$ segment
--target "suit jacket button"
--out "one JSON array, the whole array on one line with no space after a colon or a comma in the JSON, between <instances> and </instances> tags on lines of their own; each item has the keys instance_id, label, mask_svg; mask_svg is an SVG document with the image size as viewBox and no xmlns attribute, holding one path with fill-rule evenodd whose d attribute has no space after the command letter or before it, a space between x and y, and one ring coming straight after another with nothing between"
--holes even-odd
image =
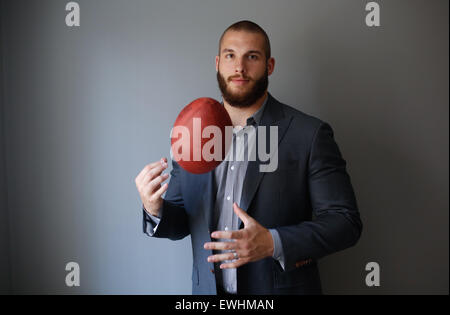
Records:
<instances>
[{"instance_id":1,"label":"suit jacket button","mask_svg":"<svg viewBox=\"0 0 450 315\"><path fill-rule=\"evenodd\" d=\"M214 269L210 269L210 272L214 274L215 273Z\"/></svg>"}]
</instances>

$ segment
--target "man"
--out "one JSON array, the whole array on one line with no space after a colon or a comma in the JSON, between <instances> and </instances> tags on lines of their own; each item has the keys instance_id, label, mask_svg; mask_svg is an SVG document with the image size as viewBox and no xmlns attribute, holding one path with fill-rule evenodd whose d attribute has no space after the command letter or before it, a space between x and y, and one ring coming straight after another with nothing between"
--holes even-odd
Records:
<instances>
[{"instance_id":1,"label":"man","mask_svg":"<svg viewBox=\"0 0 450 315\"><path fill-rule=\"evenodd\" d=\"M319 258L354 245L360 237L362 225L346 165L334 140L332 128L326 123L279 102L268 93L268 76L274 72L275 60L271 56L269 39L262 28L250 21L240 21L230 26L222 35L216 60L217 79L223 98L223 105L229 114L233 124L233 146L238 138L247 134L247 139L253 138L259 127L277 126L278 130L278 167L272 172L260 172L260 160L224 161L214 170L205 174L189 174L174 161L169 184L161 184L168 178L168 174L161 174L168 166L165 158L146 166L135 179L143 204L143 231L150 236L179 240L190 234L193 248L192 294L318 294L322 293L317 264ZM250 141L244 142L245 150L252 150ZM165 198L160 197L167 190Z\"/></svg>"}]
</instances>

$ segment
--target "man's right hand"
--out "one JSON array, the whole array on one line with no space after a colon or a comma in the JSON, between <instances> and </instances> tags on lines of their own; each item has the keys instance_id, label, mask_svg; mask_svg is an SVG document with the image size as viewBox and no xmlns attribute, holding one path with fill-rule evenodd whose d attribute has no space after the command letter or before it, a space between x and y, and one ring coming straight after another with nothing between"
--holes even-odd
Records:
<instances>
[{"instance_id":1,"label":"man's right hand","mask_svg":"<svg viewBox=\"0 0 450 315\"><path fill-rule=\"evenodd\" d=\"M169 173L161 174L163 170L168 167L167 160L166 158L162 158L162 159L156 162L151 163L145 166L143 170L139 173L135 180L136 186L138 190L143 204L146 210L151 214L155 216L159 217L159 212L163 202L162 195L168 188L168 184L161 185L162 182L169 178Z\"/></svg>"}]
</instances>

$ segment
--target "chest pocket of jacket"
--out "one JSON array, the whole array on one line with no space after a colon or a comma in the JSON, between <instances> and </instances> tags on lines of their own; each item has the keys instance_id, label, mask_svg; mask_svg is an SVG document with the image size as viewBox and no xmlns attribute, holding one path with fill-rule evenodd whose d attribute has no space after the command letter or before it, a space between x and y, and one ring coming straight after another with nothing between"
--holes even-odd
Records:
<instances>
[{"instance_id":1,"label":"chest pocket of jacket","mask_svg":"<svg viewBox=\"0 0 450 315\"><path fill-rule=\"evenodd\" d=\"M300 160L293 157L291 156L287 156L289 157L280 157L278 161L278 166L277 170L282 172L285 171L294 171L299 168L299 166Z\"/></svg>"},{"instance_id":2,"label":"chest pocket of jacket","mask_svg":"<svg viewBox=\"0 0 450 315\"><path fill-rule=\"evenodd\" d=\"M294 170L298 168L303 157L297 149L298 143L283 142L282 141L280 145L276 154L278 154L278 170L282 171L287 170Z\"/></svg>"}]
</instances>

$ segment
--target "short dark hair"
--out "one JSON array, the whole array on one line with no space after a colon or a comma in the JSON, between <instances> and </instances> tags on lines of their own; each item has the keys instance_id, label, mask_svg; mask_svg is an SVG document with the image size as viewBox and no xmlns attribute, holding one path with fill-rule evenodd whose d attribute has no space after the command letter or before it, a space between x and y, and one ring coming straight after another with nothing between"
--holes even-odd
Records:
<instances>
[{"instance_id":1,"label":"short dark hair","mask_svg":"<svg viewBox=\"0 0 450 315\"><path fill-rule=\"evenodd\" d=\"M267 33L257 24L251 21L246 20L242 20L233 24L226 29L221 36L219 42L219 56L220 54L220 50L222 41L225 34L229 31L244 31L261 34L264 38L264 51L266 56L266 60L267 60L271 57L271 53L270 42Z\"/></svg>"}]
</instances>

